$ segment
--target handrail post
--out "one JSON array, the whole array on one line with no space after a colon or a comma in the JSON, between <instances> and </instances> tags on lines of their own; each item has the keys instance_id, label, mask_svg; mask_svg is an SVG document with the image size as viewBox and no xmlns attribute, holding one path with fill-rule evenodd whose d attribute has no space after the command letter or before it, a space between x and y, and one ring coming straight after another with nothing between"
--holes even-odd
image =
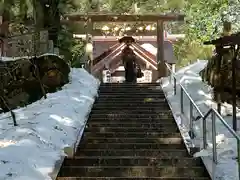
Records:
<instances>
[{"instance_id":1,"label":"handrail post","mask_svg":"<svg viewBox=\"0 0 240 180\"><path fill-rule=\"evenodd\" d=\"M237 145L238 159L237 157L238 164L238 168L239 180L240 178L240 142L237 138Z\"/></svg>"},{"instance_id":2,"label":"handrail post","mask_svg":"<svg viewBox=\"0 0 240 180\"><path fill-rule=\"evenodd\" d=\"M217 163L217 157L216 142L216 117L214 112L212 110L212 140L213 148L212 146L213 159L214 163Z\"/></svg>"},{"instance_id":3,"label":"handrail post","mask_svg":"<svg viewBox=\"0 0 240 180\"><path fill-rule=\"evenodd\" d=\"M190 136L193 140L193 105L191 101L190 102L190 107L189 111L190 109L189 116L190 121L189 124L189 130Z\"/></svg>"},{"instance_id":4,"label":"handrail post","mask_svg":"<svg viewBox=\"0 0 240 180\"><path fill-rule=\"evenodd\" d=\"M174 85L174 95L176 95L176 79L173 75Z\"/></svg>"},{"instance_id":5,"label":"handrail post","mask_svg":"<svg viewBox=\"0 0 240 180\"><path fill-rule=\"evenodd\" d=\"M184 114L183 105L183 90L181 86L180 87L180 102L181 114Z\"/></svg>"},{"instance_id":6,"label":"handrail post","mask_svg":"<svg viewBox=\"0 0 240 180\"><path fill-rule=\"evenodd\" d=\"M206 119L207 118L203 117L203 125L202 123L203 127L203 148L206 149L207 147L207 132Z\"/></svg>"},{"instance_id":7,"label":"handrail post","mask_svg":"<svg viewBox=\"0 0 240 180\"><path fill-rule=\"evenodd\" d=\"M169 78L169 83L172 84L172 78L173 74L172 73L168 68L167 66Z\"/></svg>"}]
</instances>

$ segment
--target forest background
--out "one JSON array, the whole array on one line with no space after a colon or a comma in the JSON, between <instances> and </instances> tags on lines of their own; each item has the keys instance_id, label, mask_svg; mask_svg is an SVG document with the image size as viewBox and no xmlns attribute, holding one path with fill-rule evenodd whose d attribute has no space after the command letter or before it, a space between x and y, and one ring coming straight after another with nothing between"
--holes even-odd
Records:
<instances>
[{"instance_id":1,"label":"forest background","mask_svg":"<svg viewBox=\"0 0 240 180\"><path fill-rule=\"evenodd\" d=\"M86 42L74 39L72 35L76 30L83 30L87 24L81 23L62 24L60 18L66 14L73 13L97 12L112 13L137 13L141 14L154 13L181 13L185 15L185 23L174 22L165 24L165 29L170 33L178 33L187 35L183 40L178 41L174 46L175 54L178 60L178 66L183 66L198 59L209 59L212 55L213 46L204 46L202 42L220 36L223 28L223 22L227 21L232 23L233 32L240 31L240 3L236 0L166 0L162 1L158 0L40 0L0 0L0 11L3 23L7 22L5 26L1 28L1 36L12 36L16 34L28 32L32 27L40 29L47 29L49 32L49 39L53 40L54 46L59 48L60 52L71 65L78 67L80 61L84 59L84 47Z\"/></svg>"}]
</instances>

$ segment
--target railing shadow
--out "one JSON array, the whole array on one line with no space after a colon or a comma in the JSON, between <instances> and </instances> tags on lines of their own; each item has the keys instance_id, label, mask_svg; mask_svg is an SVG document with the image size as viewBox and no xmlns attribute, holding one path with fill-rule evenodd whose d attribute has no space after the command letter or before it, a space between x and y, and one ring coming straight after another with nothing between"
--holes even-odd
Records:
<instances>
[{"instance_id":1,"label":"railing shadow","mask_svg":"<svg viewBox=\"0 0 240 180\"><path fill-rule=\"evenodd\" d=\"M196 139L199 137L203 137L199 139L199 143L197 144L202 150L206 150L210 148L212 150L211 154L212 160L215 164L218 164L218 158L219 154L223 154L222 149L219 145L221 140L221 133L223 129L227 129L227 136L230 141L234 141L237 143L230 144L235 147L230 147L238 149L236 154L238 166L238 174L240 179L240 137L228 124L223 118L214 108L210 108L205 114L201 111L199 107L194 101L185 88L181 83L177 84L177 78L175 73L171 70L171 66L165 62L165 64L169 73L169 81L173 88L173 92L176 97L178 90L180 94L180 113L186 117L187 121L183 123L187 126L189 135L192 140ZM195 123L201 121L201 126L199 127L195 126ZM189 108L186 115L186 107ZM190 106L185 106L186 103ZM188 103L184 101L187 99ZM198 135L195 135L197 131ZM207 140L210 139L210 143L209 140Z\"/></svg>"}]
</instances>

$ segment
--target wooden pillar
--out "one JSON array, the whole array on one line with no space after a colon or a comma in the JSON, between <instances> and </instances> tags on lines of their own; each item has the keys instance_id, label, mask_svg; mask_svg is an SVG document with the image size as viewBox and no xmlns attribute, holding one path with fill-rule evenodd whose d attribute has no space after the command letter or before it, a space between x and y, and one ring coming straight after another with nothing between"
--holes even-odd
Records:
<instances>
[{"instance_id":1,"label":"wooden pillar","mask_svg":"<svg viewBox=\"0 0 240 180\"><path fill-rule=\"evenodd\" d=\"M103 82L104 75L103 71L101 71L98 73L98 77L97 77L101 83L102 82Z\"/></svg>"},{"instance_id":2,"label":"wooden pillar","mask_svg":"<svg viewBox=\"0 0 240 180\"><path fill-rule=\"evenodd\" d=\"M86 38L86 47L85 52L87 56L87 60L88 68L89 73L91 73L93 64L93 44L91 35L92 33L93 27L93 23L91 19L89 18L86 23L87 23L86 26L85 30Z\"/></svg>"},{"instance_id":3,"label":"wooden pillar","mask_svg":"<svg viewBox=\"0 0 240 180\"><path fill-rule=\"evenodd\" d=\"M172 64L172 72L175 73L176 71L176 64Z\"/></svg>"},{"instance_id":4,"label":"wooden pillar","mask_svg":"<svg viewBox=\"0 0 240 180\"><path fill-rule=\"evenodd\" d=\"M165 77L166 75L166 69L164 57L164 22L160 20L158 21L157 22L157 54L158 70L158 78Z\"/></svg>"},{"instance_id":5,"label":"wooden pillar","mask_svg":"<svg viewBox=\"0 0 240 180\"><path fill-rule=\"evenodd\" d=\"M175 74L176 70L176 64L172 64L171 67L172 72ZM171 75L171 80L173 83L174 79L174 75L173 74L167 74L169 77Z\"/></svg>"},{"instance_id":6,"label":"wooden pillar","mask_svg":"<svg viewBox=\"0 0 240 180\"><path fill-rule=\"evenodd\" d=\"M1 38L0 41L0 53L1 53L0 57L4 56L5 55L4 52L4 47L5 43L3 38ZM3 24L3 18L4 17L0 16L0 33L2 36L2 30L3 32L2 28L2 24L3 26L2 22Z\"/></svg>"}]
</instances>

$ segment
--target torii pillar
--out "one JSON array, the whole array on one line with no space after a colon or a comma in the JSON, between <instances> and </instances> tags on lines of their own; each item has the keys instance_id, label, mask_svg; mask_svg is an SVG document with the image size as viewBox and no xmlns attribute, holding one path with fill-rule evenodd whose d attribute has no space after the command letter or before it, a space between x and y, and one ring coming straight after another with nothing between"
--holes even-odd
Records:
<instances>
[{"instance_id":1,"label":"torii pillar","mask_svg":"<svg viewBox=\"0 0 240 180\"><path fill-rule=\"evenodd\" d=\"M157 23L157 55L156 57L157 61L157 65L158 69L156 71L152 71L152 82L156 82L159 79L167 76L167 71L165 63L164 54L164 21L160 20L158 20Z\"/></svg>"},{"instance_id":2,"label":"torii pillar","mask_svg":"<svg viewBox=\"0 0 240 180\"><path fill-rule=\"evenodd\" d=\"M160 20L158 21L157 22L157 55L158 71L158 78L165 77L167 76L166 65L165 66L164 51L164 22Z\"/></svg>"}]
</instances>

